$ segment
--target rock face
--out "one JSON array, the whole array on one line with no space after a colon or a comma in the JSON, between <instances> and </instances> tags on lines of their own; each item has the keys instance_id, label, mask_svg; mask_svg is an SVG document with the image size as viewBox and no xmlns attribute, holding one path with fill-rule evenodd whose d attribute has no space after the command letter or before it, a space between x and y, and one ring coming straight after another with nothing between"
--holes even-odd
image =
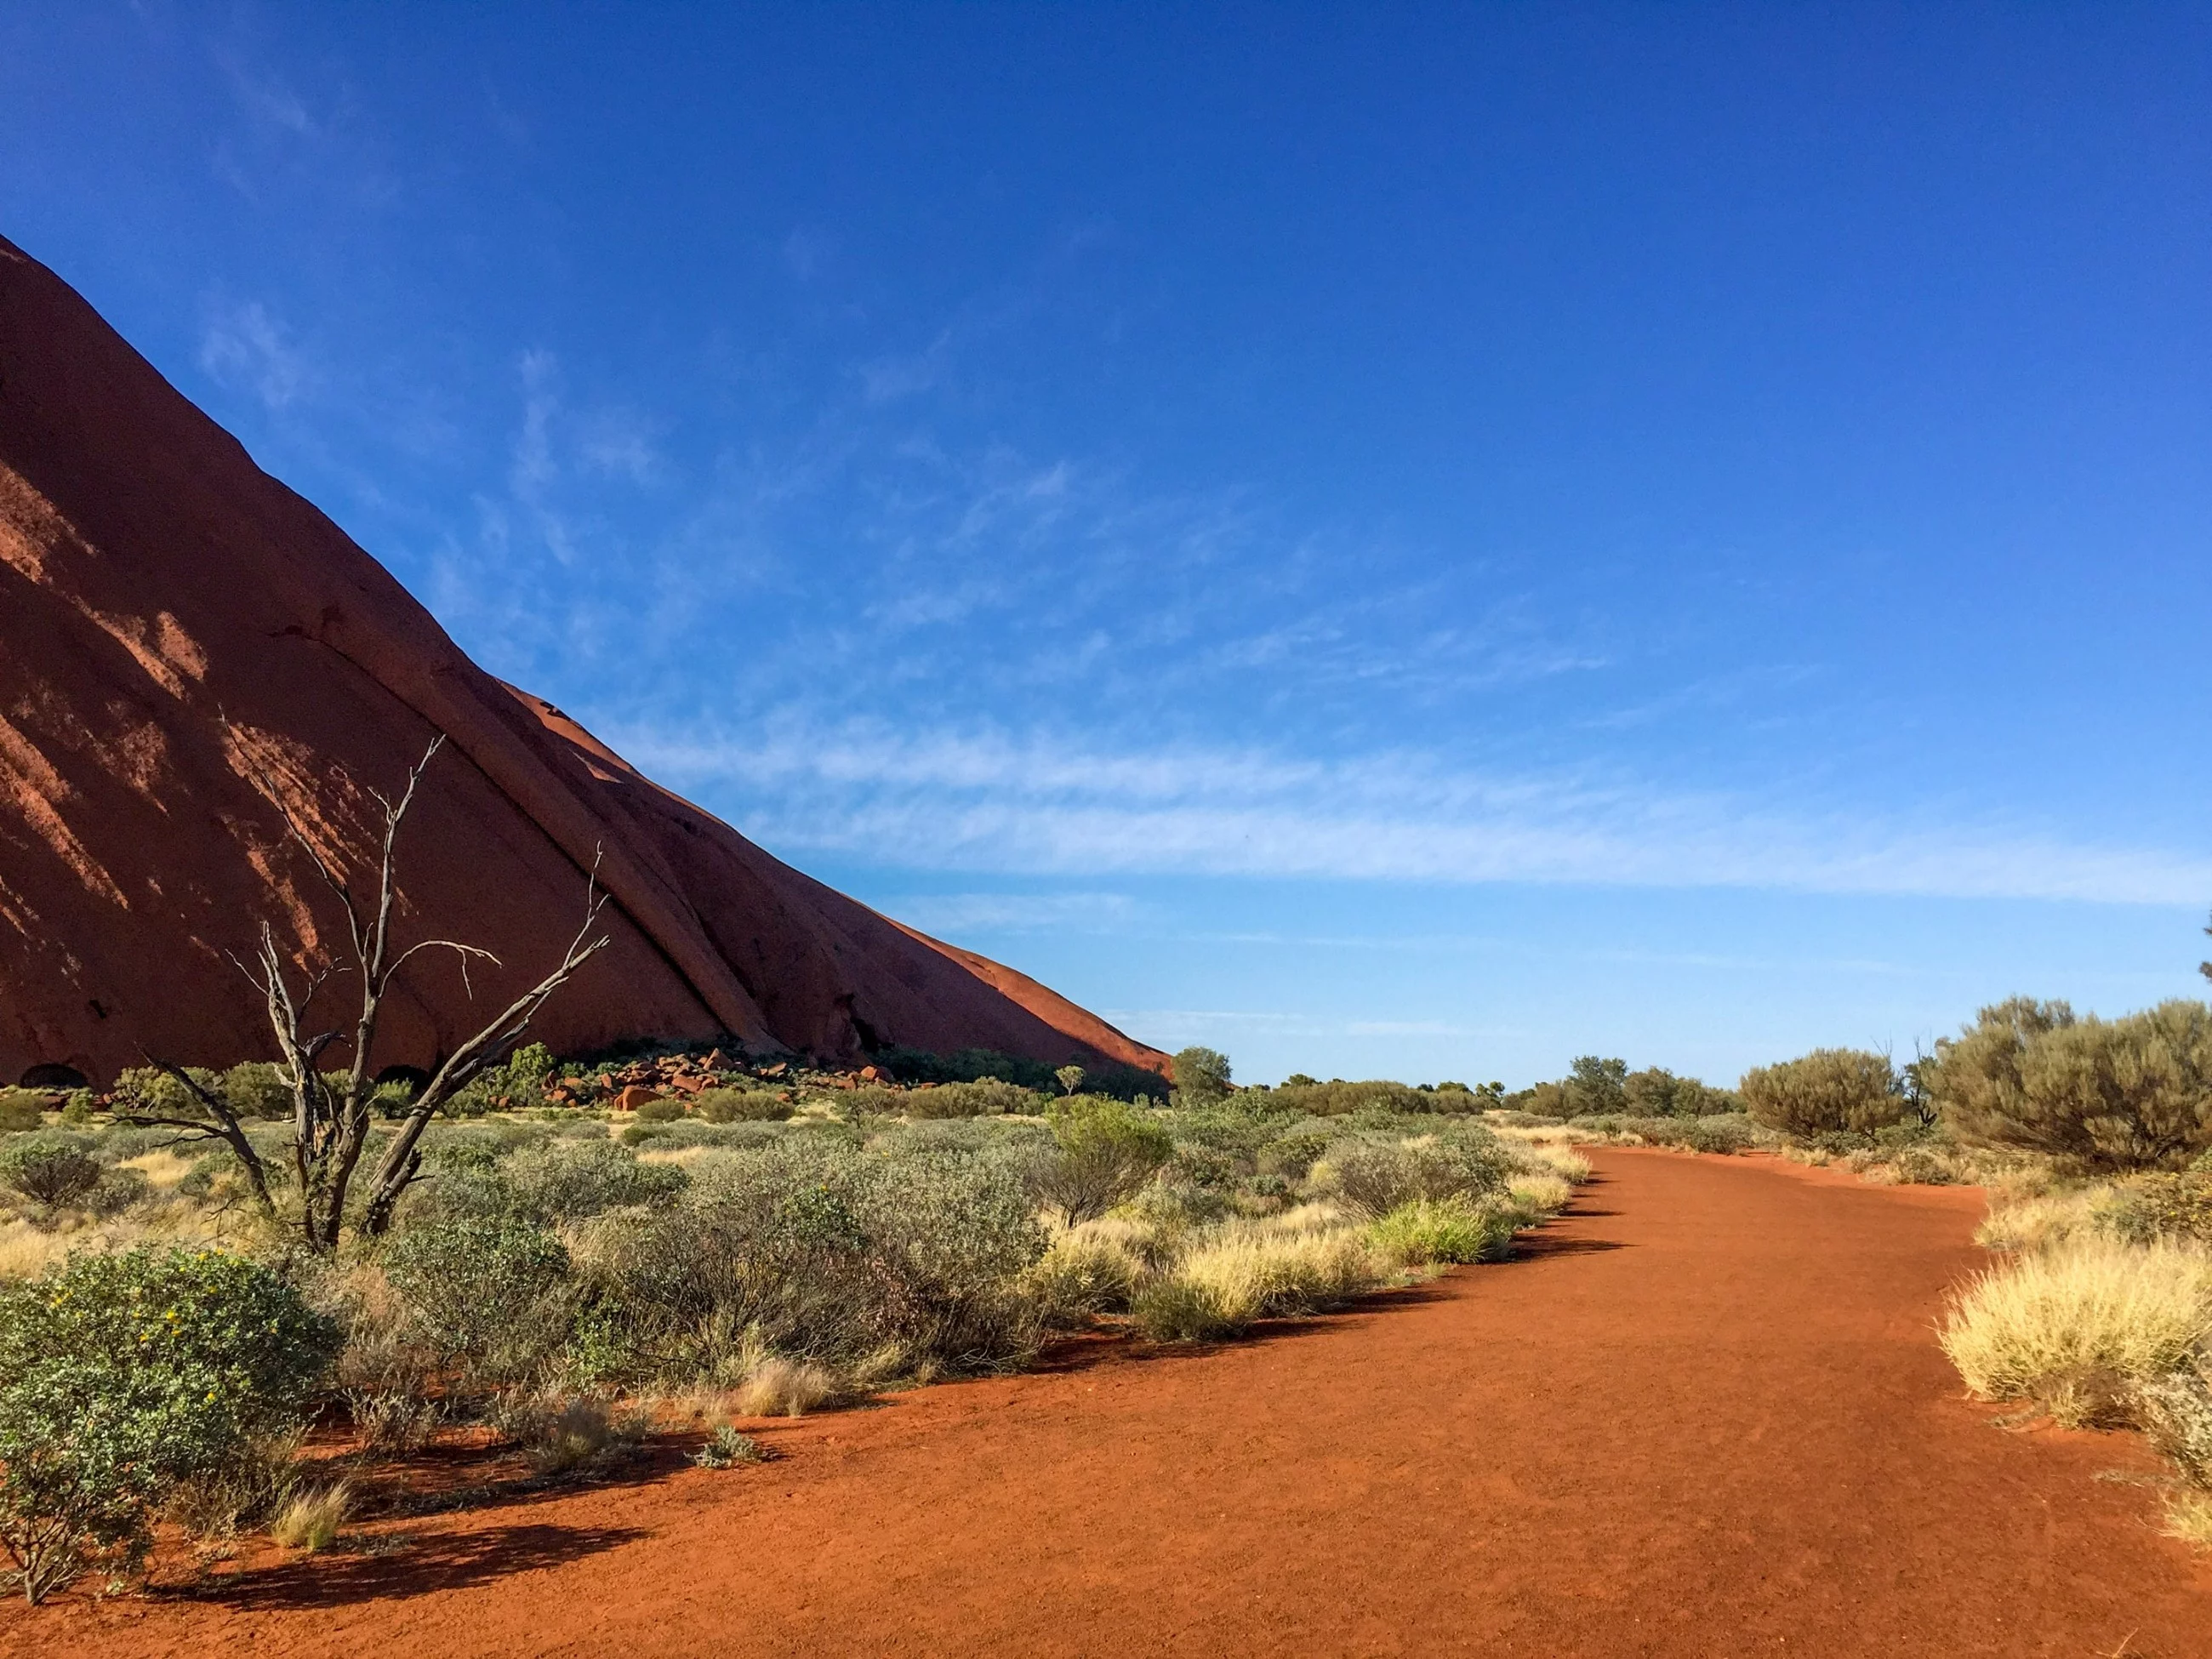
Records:
<instances>
[{"instance_id":1,"label":"rock face","mask_svg":"<svg viewBox=\"0 0 2212 1659\"><path fill-rule=\"evenodd\" d=\"M599 855L613 941L544 1012L532 1036L568 1053L634 1037L716 1039L850 1062L885 1042L941 1051L982 1046L1042 1060L1164 1067L1164 1058L1020 974L906 928L796 872L638 773L556 708L480 671L384 568L176 391L54 274L0 239L0 1085L38 1066L72 1067L99 1081L151 1054L216 1065L271 1052L255 995L225 957L249 952L264 916L302 963L343 943L339 911L252 778L266 777L331 860L362 881L373 880L381 811L367 791L394 788L438 732L448 738L402 831L400 932L456 938L492 950L504 966L474 972L472 1001L449 962L434 959L388 1002L379 1061L428 1065L556 960L580 917L586 871ZM349 987L340 978L326 993L331 1025L343 1024Z\"/></svg>"}]
</instances>

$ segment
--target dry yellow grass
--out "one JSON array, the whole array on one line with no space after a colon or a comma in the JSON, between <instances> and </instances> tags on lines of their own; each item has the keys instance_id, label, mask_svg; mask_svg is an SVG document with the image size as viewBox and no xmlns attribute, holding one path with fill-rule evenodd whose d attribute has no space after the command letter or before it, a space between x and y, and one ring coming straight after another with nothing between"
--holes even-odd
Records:
<instances>
[{"instance_id":1,"label":"dry yellow grass","mask_svg":"<svg viewBox=\"0 0 2212 1659\"><path fill-rule=\"evenodd\" d=\"M2033 1395L2045 1382L2100 1371L2141 1380L2160 1376L2179 1368L2198 1344L2212 1339L2212 1255L2170 1245L2140 1247L2082 1237L1993 1268L1955 1292L1939 1340L1971 1389L1986 1399L2012 1399Z\"/></svg>"},{"instance_id":2,"label":"dry yellow grass","mask_svg":"<svg viewBox=\"0 0 2212 1659\"><path fill-rule=\"evenodd\" d=\"M328 1488L297 1494L280 1509L268 1528L272 1540L285 1547L308 1552L320 1551L334 1542L349 1513L353 1499L350 1486L342 1481Z\"/></svg>"},{"instance_id":3,"label":"dry yellow grass","mask_svg":"<svg viewBox=\"0 0 2212 1659\"><path fill-rule=\"evenodd\" d=\"M2171 1492L2165 1500L2165 1532L2168 1535L2203 1547L2212 1547L2212 1492L2185 1488Z\"/></svg>"},{"instance_id":4,"label":"dry yellow grass","mask_svg":"<svg viewBox=\"0 0 2212 1659\"><path fill-rule=\"evenodd\" d=\"M836 1376L820 1364L777 1357L766 1360L753 1369L735 1394L736 1408L744 1415L797 1417L835 1397L838 1391Z\"/></svg>"},{"instance_id":5,"label":"dry yellow grass","mask_svg":"<svg viewBox=\"0 0 2212 1659\"><path fill-rule=\"evenodd\" d=\"M1304 1312L1372 1285L1388 1275L1388 1267L1376 1257L1362 1230L1334 1221L1320 1226L1285 1225L1289 1216L1255 1223L1232 1223L1212 1232L1183 1255L1172 1271L1175 1277L1212 1303L1227 1320L1238 1324L1270 1315Z\"/></svg>"},{"instance_id":6,"label":"dry yellow grass","mask_svg":"<svg viewBox=\"0 0 2212 1659\"><path fill-rule=\"evenodd\" d=\"M2047 1249L2093 1232L2098 1209L2109 1201L2115 1190L2108 1182L2062 1192L2036 1193L2016 1196L1992 1194L1990 1212L1975 1232L1975 1241L1985 1248L2003 1252L2024 1252Z\"/></svg>"},{"instance_id":7,"label":"dry yellow grass","mask_svg":"<svg viewBox=\"0 0 2212 1659\"><path fill-rule=\"evenodd\" d=\"M1571 1200L1573 1189L1566 1177L1555 1174L1521 1176L1510 1182L1508 1191L1517 1204L1538 1218L1555 1214Z\"/></svg>"}]
</instances>

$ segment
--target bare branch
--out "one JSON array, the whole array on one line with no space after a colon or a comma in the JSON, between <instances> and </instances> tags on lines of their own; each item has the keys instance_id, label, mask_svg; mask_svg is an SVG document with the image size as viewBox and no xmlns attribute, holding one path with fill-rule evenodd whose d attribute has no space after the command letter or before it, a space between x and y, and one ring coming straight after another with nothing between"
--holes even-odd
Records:
<instances>
[{"instance_id":1,"label":"bare branch","mask_svg":"<svg viewBox=\"0 0 2212 1659\"><path fill-rule=\"evenodd\" d=\"M140 1049L148 1064L179 1083L216 1119L213 1125L160 1115L117 1115L123 1121L140 1127L168 1127L189 1129L205 1139L222 1140L228 1146L244 1170L256 1201L264 1212L274 1216L276 1207L269 1189L264 1163L229 1103L191 1076L184 1067Z\"/></svg>"}]
</instances>

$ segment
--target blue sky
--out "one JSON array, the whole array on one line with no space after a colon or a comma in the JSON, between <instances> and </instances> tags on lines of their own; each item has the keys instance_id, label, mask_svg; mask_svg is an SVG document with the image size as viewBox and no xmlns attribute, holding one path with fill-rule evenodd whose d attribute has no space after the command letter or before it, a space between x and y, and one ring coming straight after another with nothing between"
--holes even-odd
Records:
<instances>
[{"instance_id":1,"label":"blue sky","mask_svg":"<svg viewBox=\"0 0 2212 1659\"><path fill-rule=\"evenodd\" d=\"M556 700L645 767L798 865L896 915L1030 970L1155 1042L1223 1047L1240 1073L1534 1079L1593 1049L1731 1080L1744 1066L1826 1042L1912 1048L2016 990L2112 1012L2193 992L2211 880L2203 629L2212 591L2212 14L2080 7L191 6L145 4L0 5L0 230L60 270L183 388L397 573L486 667Z\"/></svg>"}]
</instances>

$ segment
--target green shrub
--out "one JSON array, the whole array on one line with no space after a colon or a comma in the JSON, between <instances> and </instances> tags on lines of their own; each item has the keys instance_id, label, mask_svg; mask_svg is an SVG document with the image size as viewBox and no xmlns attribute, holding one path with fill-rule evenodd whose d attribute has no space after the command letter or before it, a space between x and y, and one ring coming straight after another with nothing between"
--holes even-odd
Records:
<instances>
[{"instance_id":1,"label":"green shrub","mask_svg":"<svg viewBox=\"0 0 2212 1659\"><path fill-rule=\"evenodd\" d=\"M80 1255L35 1281L0 1291L0 1536L32 1602L67 1584L96 1557L135 1567L148 1545L153 1510L179 1483L222 1469L254 1442L295 1419L327 1370L339 1342L336 1328L310 1310L295 1289L263 1267L217 1252L143 1249L112 1255Z\"/></svg>"},{"instance_id":2,"label":"green shrub","mask_svg":"<svg viewBox=\"0 0 2212 1659\"><path fill-rule=\"evenodd\" d=\"M1798 1059L1752 1070L1742 1079L1739 1091L1753 1121L1783 1133L1801 1136L1844 1131L1864 1133L1899 1121L1906 1104L1899 1078L1887 1056L1867 1051L1829 1048L1817 1050Z\"/></svg>"},{"instance_id":3,"label":"green shrub","mask_svg":"<svg viewBox=\"0 0 2212 1659\"><path fill-rule=\"evenodd\" d=\"M740 1121L765 1121L787 1120L793 1114L793 1105L771 1092L718 1088L703 1091L693 1098L693 1107L699 1115L709 1122L720 1124Z\"/></svg>"},{"instance_id":4,"label":"green shrub","mask_svg":"<svg viewBox=\"0 0 2212 1659\"><path fill-rule=\"evenodd\" d=\"M295 1102L282 1066L266 1062L243 1062L225 1071L218 1080L217 1093L242 1118L276 1121L292 1117Z\"/></svg>"},{"instance_id":5,"label":"green shrub","mask_svg":"<svg viewBox=\"0 0 2212 1659\"><path fill-rule=\"evenodd\" d=\"M1054 1154L1035 1170L1032 1178L1037 1199L1072 1226L1097 1217L1134 1194L1175 1152L1170 1131L1148 1111L1105 1097L1073 1095L1054 1103L1048 1115L1055 1143Z\"/></svg>"},{"instance_id":6,"label":"green shrub","mask_svg":"<svg viewBox=\"0 0 2212 1659\"><path fill-rule=\"evenodd\" d=\"M2155 1174L2139 1177L2116 1191L2098 1219L2103 1229L2133 1243L2147 1244L2161 1239L2212 1244L2212 1173Z\"/></svg>"},{"instance_id":7,"label":"green shrub","mask_svg":"<svg viewBox=\"0 0 2212 1659\"><path fill-rule=\"evenodd\" d=\"M59 1206L76 1205L89 1195L100 1183L103 1170L80 1138L62 1131L30 1135L0 1147L0 1182L35 1202Z\"/></svg>"},{"instance_id":8,"label":"green shrub","mask_svg":"<svg viewBox=\"0 0 2212 1659\"><path fill-rule=\"evenodd\" d=\"M660 1097L641 1102L635 1110L635 1121L642 1123L664 1123L681 1120L688 1115L684 1102L672 1098Z\"/></svg>"},{"instance_id":9,"label":"green shrub","mask_svg":"<svg viewBox=\"0 0 2212 1659\"><path fill-rule=\"evenodd\" d=\"M14 1088L0 1088L0 1133L18 1133L35 1130L42 1127L46 1095L41 1092Z\"/></svg>"},{"instance_id":10,"label":"green shrub","mask_svg":"<svg viewBox=\"0 0 2212 1659\"><path fill-rule=\"evenodd\" d=\"M500 1171L514 1214L550 1227L576 1222L617 1208L665 1202L681 1193L690 1182L685 1170L671 1164L641 1164L630 1152L611 1142L568 1142L514 1154Z\"/></svg>"},{"instance_id":11,"label":"green shrub","mask_svg":"<svg viewBox=\"0 0 2212 1659\"><path fill-rule=\"evenodd\" d=\"M1370 1224L1370 1237L1380 1250L1410 1265L1468 1263L1499 1260L1510 1252L1517 1219L1510 1207L1472 1202L1462 1196L1437 1200L1420 1199L1400 1206Z\"/></svg>"},{"instance_id":12,"label":"green shrub","mask_svg":"<svg viewBox=\"0 0 2212 1659\"><path fill-rule=\"evenodd\" d=\"M1402 1142L1348 1140L1331 1148L1325 1160L1312 1170L1313 1182L1352 1212L1372 1222L1413 1201L1477 1198L1502 1188L1510 1172L1510 1161L1496 1144L1427 1139Z\"/></svg>"},{"instance_id":13,"label":"green shrub","mask_svg":"<svg viewBox=\"0 0 2212 1659\"><path fill-rule=\"evenodd\" d=\"M1034 1115L1044 1109L1048 1097L1028 1089L994 1079L985 1079L972 1082L956 1082L910 1091L902 1097L902 1107L908 1115L916 1118L953 1118L1012 1114Z\"/></svg>"},{"instance_id":14,"label":"green shrub","mask_svg":"<svg viewBox=\"0 0 2212 1659\"><path fill-rule=\"evenodd\" d=\"M985 1154L861 1151L842 1138L805 1135L720 1161L672 1205L605 1217L586 1235L585 1258L603 1364L635 1375L677 1378L720 1376L756 1347L845 1367L986 1369L1025 1356L1036 1339L1036 1315L1016 1292L1018 1279L1046 1248L1016 1166Z\"/></svg>"},{"instance_id":15,"label":"green shrub","mask_svg":"<svg viewBox=\"0 0 2212 1659\"><path fill-rule=\"evenodd\" d=\"M1441 1085L1431 1090L1387 1080L1340 1081L1289 1081L1270 1091L1248 1091L1234 1097L1234 1104L1247 1108L1263 1105L1273 1113L1334 1118L1357 1113L1380 1111L1398 1115L1468 1114L1482 1110L1489 1101L1456 1085Z\"/></svg>"},{"instance_id":16,"label":"green shrub","mask_svg":"<svg viewBox=\"0 0 2212 1659\"><path fill-rule=\"evenodd\" d=\"M444 1220L402 1231L391 1239L381 1257L384 1273L416 1328L444 1359L462 1361L483 1377L503 1381L522 1375L565 1338L565 1327L550 1305L569 1268L569 1255L556 1237L515 1217Z\"/></svg>"},{"instance_id":17,"label":"green shrub","mask_svg":"<svg viewBox=\"0 0 2212 1659\"><path fill-rule=\"evenodd\" d=\"M2199 1003L2178 1000L2121 1019L2077 1018L2065 1004L2017 999L1986 1008L1960 1037L1940 1042L1927 1073L1929 1087L1955 1135L1970 1143L2047 1153L2092 1170L2181 1169L2212 1145L2212 1010Z\"/></svg>"},{"instance_id":18,"label":"green shrub","mask_svg":"<svg viewBox=\"0 0 2212 1659\"><path fill-rule=\"evenodd\" d=\"M1173 1075L1177 1104L1201 1105L1225 1098L1232 1091L1231 1066L1228 1057L1217 1050L1200 1046L1190 1046L1178 1052L1173 1059Z\"/></svg>"}]
</instances>

